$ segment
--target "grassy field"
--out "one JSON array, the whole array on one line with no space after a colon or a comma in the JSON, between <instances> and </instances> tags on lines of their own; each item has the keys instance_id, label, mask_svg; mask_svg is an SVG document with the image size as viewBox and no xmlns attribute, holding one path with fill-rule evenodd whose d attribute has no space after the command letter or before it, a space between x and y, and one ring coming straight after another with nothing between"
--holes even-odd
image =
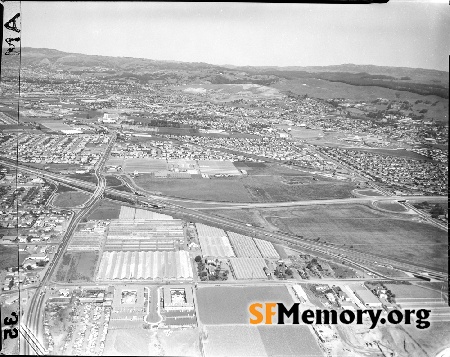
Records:
<instances>
[{"instance_id":1,"label":"grassy field","mask_svg":"<svg viewBox=\"0 0 450 357\"><path fill-rule=\"evenodd\" d=\"M351 246L356 250L380 255L409 262L416 262L427 267L447 270L447 246L448 242L447 233L439 229L429 225L410 220L396 218L390 214L372 209L367 206L356 205L341 205L300 207L290 210L266 210L260 211L271 223L288 232L302 235L306 238L315 238L320 237L323 242Z\"/></svg>"},{"instance_id":2,"label":"grassy field","mask_svg":"<svg viewBox=\"0 0 450 357\"><path fill-rule=\"evenodd\" d=\"M366 196L382 196L384 195L380 192L374 190L368 189L366 190L357 190L356 193Z\"/></svg>"},{"instance_id":3,"label":"grassy field","mask_svg":"<svg viewBox=\"0 0 450 357\"><path fill-rule=\"evenodd\" d=\"M117 178L114 176L106 175L108 176L105 176L107 186L111 187L118 186L122 185L122 181Z\"/></svg>"},{"instance_id":4,"label":"grassy field","mask_svg":"<svg viewBox=\"0 0 450 357\"><path fill-rule=\"evenodd\" d=\"M248 306L252 303L258 301L272 301L283 302L289 306L293 303L292 299L285 287L277 286L257 286L253 287L202 287L197 290L197 300L199 312L199 318L203 324L217 325L218 324L248 324L250 316L248 310ZM226 295L226 299L222 298Z\"/></svg>"},{"instance_id":5,"label":"grassy field","mask_svg":"<svg viewBox=\"0 0 450 357\"><path fill-rule=\"evenodd\" d=\"M252 224L252 225L262 227L269 228L266 221L262 218L257 210L250 209L230 210L222 210L219 209L215 210L209 210L206 212L219 216L231 219L240 222Z\"/></svg>"},{"instance_id":6,"label":"grassy field","mask_svg":"<svg viewBox=\"0 0 450 357\"><path fill-rule=\"evenodd\" d=\"M84 193L76 191L67 191L69 192L64 192L57 195L53 201L53 205L56 207L63 208L71 208L79 206L83 204L88 200L90 196Z\"/></svg>"},{"instance_id":7,"label":"grassy field","mask_svg":"<svg viewBox=\"0 0 450 357\"><path fill-rule=\"evenodd\" d=\"M159 192L168 196L191 199L227 202L276 202L317 199L347 198L352 196L351 192L356 186L352 183L323 178L314 181L310 177L306 181L301 178L312 175L310 173L274 166L252 167L248 176L236 178L192 179L188 180L172 179L156 179L148 175L141 175L134 180L138 186L150 192ZM291 178L303 183L293 184L287 184Z\"/></svg>"},{"instance_id":8,"label":"grassy field","mask_svg":"<svg viewBox=\"0 0 450 357\"><path fill-rule=\"evenodd\" d=\"M355 187L354 183L350 183L335 181L313 181L310 183L294 185L282 184L282 177L278 176L263 176L259 177L249 176L243 180L244 185L250 193L253 201L258 202L278 202L302 200L324 199L343 198L351 197L351 192Z\"/></svg>"},{"instance_id":9,"label":"grassy field","mask_svg":"<svg viewBox=\"0 0 450 357\"><path fill-rule=\"evenodd\" d=\"M98 258L98 253L90 251L81 251L79 252L68 252L64 254L63 259L58 268L56 276L57 281L72 283L70 282L89 282L93 281L94 276L94 272Z\"/></svg>"},{"instance_id":10,"label":"grassy field","mask_svg":"<svg viewBox=\"0 0 450 357\"><path fill-rule=\"evenodd\" d=\"M187 180L177 179L148 179L148 175L141 175L134 179L137 185L150 192L160 192L165 195L175 197L202 200L236 202L251 202L251 197L245 188L240 179L226 178L202 179L191 179Z\"/></svg>"},{"instance_id":11,"label":"grassy field","mask_svg":"<svg viewBox=\"0 0 450 357\"><path fill-rule=\"evenodd\" d=\"M417 329L415 325L405 326L405 332L409 334L411 338L420 345L421 349L426 351L429 356L434 356L442 349L449 346L450 342L450 325L447 320L447 322L438 322L436 321L431 323L431 326L427 329Z\"/></svg>"},{"instance_id":12,"label":"grassy field","mask_svg":"<svg viewBox=\"0 0 450 357\"><path fill-rule=\"evenodd\" d=\"M96 184L97 186L97 178L92 174L71 174L67 176L69 177L80 180Z\"/></svg>"},{"instance_id":13,"label":"grassy field","mask_svg":"<svg viewBox=\"0 0 450 357\"><path fill-rule=\"evenodd\" d=\"M17 267L18 263L18 250L17 246L13 245L9 246L4 245L0 245L0 270L2 270L11 267ZM29 254L25 252L20 252L19 261L19 265Z\"/></svg>"},{"instance_id":14,"label":"grassy field","mask_svg":"<svg viewBox=\"0 0 450 357\"><path fill-rule=\"evenodd\" d=\"M90 220L98 220L117 219L119 218L120 210L121 206L111 202L107 200L101 200L99 205L97 207L90 215L88 218Z\"/></svg>"},{"instance_id":15,"label":"grassy field","mask_svg":"<svg viewBox=\"0 0 450 357\"><path fill-rule=\"evenodd\" d=\"M392 202L380 201L381 202L376 202L375 205L376 207L381 209L390 211L395 212L405 212L408 210L404 206L396 202Z\"/></svg>"},{"instance_id":16,"label":"grassy field","mask_svg":"<svg viewBox=\"0 0 450 357\"><path fill-rule=\"evenodd\" d=\"M73 192L76 191L72 188L67 186L62 185L58 185L57 193L69 192Z\"/></svg>"}]
</instances>

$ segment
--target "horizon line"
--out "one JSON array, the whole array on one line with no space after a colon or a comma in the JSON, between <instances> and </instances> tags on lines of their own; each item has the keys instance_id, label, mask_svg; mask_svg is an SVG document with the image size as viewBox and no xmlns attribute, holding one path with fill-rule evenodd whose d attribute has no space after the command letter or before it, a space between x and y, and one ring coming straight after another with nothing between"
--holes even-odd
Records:
<instances>
[{"instance_id":1,"label":"horizon line","mask_svg":"<svg viewBox=\"0 0 450 357\"><path fill-rule=\"evenodd\" d=\"M123 58L128 58L143 59L153 61L167 62L190 63L202 63L214 66L220 67L231 66L240 68L245 67L257 67L261 68L268 67L280 68L280 69L292 67L302 67L306 68L311 67L323 67L342 66L346 65L363 66L385 67L396 68L414 69L436 71L441 72L450 73L450 71L441 69L432 68L416 67L412 67L389 65L364 64L348 63L333 64L323 65L286 65L282 66L278 65L248 65L220 64L216 64L200 61L185 61L166 59L155 59L144 57L138 57L113 55L91 54L79 52L69 52L53 48L41 47L24 46L20 48L23 50L27 48L32 49L37 49L51 50L69 54L76 54L90 56L110 57ZM1 47L7 49L8 47L4 46L6 47Z\"/></svg>"}]
</instances>

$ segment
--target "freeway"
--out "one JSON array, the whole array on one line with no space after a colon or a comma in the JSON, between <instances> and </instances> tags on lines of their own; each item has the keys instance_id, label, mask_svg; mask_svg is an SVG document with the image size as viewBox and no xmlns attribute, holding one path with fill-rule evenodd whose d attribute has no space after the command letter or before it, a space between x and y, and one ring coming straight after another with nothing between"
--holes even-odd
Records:
<instances>
[{"instance_id":1,"label":"freeway","mask_svg":"<svg viewBox=\"0 0 450 357\"><path fill-rule=\"evenodd\" d=\"M243 223L234 221L229 219L211 215L197 209L191 209L171 203L169 198L165 197L148 195L144 197L138 196L132 193L115 190L107 187L104 192L112 194L120 201L120 199L134 200L137 203L151 205L161 205L167 213L179 216L181 214L187 219L195 221L202 221L206 224L212 224L228 230L236 230L243 234L251 236L258 235L261 239L272 240L286 244L292 247L297 247L304 250L306 249L317 254L333 257L339 259L345 258L353 261L357 264L372 264L376 261L389 265L397 269L415 273L419 271L440 275L442 278L446 278L446 274L442 272L430 269L426 264L414 264L386 258L372 254L353 251L348 248L338 247L328 243L322 243L287 234L270 232L258 227L249 227ZM344 199L304 201L273 203L261 203L249 204L243 207L247 208L256 205L268 207L289 207L297 205L357 203L369 200L377 201L388 200L441 200L447 198L440 196L379 196L375 197L363 197ZM93 184L65 177L37 169L25 167L22 169L63 183L67 183L91 189Z\"/></svg>"},{"instance_id":2,"label":"freeway","mask_svg":"<svg viewBox=\"0 0 450 357\"><path fill-rule=\"evenodd\" d=\"M255 208L268 208L319 205L346 204L352 204L376 201L421 201L425 200L434 202L437 201L447 202L449 196L431 196L419 195L397 196L369 196L338 199L323 199L299 201L256 203L233 203L217 201L209 201L177 198L168 196L147 194L146 192L145 197L167 203L174 202L182 206L183 202L190 203L196 203L203 206L194 209L200 209L204 210L211 209L232 209ZM66 177L60 174L53 173L40 169L34 168L21 164L16 164L0 159L0 163L6 166L14 167L24 171L74 187L85 189L92 193L96 189L96 185L92 183L72 178ZM135 199L136 195L126 192L106 187L105 192L126 198L131 198ZM209 205L216 205L213 207L206 207Z\"/></svg>"},{"instance_id":3,"label":"freeway","mask_svg":"<svg viewBox=\"0 0 450 357\"><path fill-rule=\"evenodd\" d=\"M34 341L42 341L42 334L40 331L42 326L44 299L46 286L50 278L53 274L57 266L59 261L63 255L74 232L77 226L83 218L91 211L95 204L103 195L106 185L106 180L101 172L117 136L112 136L106 149L101 159L95 167L95 173L98 184L93 194L85 204L83 208L74 215L66 231L59 247L43 276L35 293L30 300L26 315L23 324L27 328L24 329L29 337L21 340L21 353L28 355L32 348L35 353L38 353L29 341L32 337ZM28 342L24 344L24 340Z\"/></svg>"}]
</instances>

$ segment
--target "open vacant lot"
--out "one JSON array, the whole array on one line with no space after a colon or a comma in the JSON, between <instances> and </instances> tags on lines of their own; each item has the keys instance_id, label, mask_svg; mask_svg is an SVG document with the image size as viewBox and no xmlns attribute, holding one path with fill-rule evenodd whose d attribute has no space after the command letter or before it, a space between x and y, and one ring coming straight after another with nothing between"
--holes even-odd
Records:
<instances>
[{"instance_id":1,"label":"open vacant lot","mask_svg":"<svg viewBox=\"0 0 450 357\"><path fill-rule=\"evenodd\" d=\"M384 201L379 201L381 202L376 202L375 205L378 208L389 211L396 212L406 212L407 210L407 208L402 205L401 204L394 201L390 202Z\"/></svg>"},{"instance_id":2,"label":"open vacant lot","mask_svg":"<svg viewBox=\"0 0 450 357\"><path fill-rule=\"evenodd\" d=\"M56 280L59 281L71 283L72 282L88 282L93 281L94 274L96 265L98 258L98 252L84 251L82 252L69 252L64 254L63 259L58 268L56 276Z\"/></svg>"},{"instance_id":3,"label":"open vacant lot","mask_svg":"<svg viewBox=\"0 0 450 357\"><path fill-rule=\"evenodd\" d=\"M201 357L199 346L198 332L197 329L171 330L170 336L166 334L167 330L144 330L140 324L138 328L109 329L105 343L104 355L107 356L181 356Z\"/></svg>"},{"instance_id":4,"label":"open vacant lot","mask_svg":"<svg viewBox=\"0 0 450 357\"><path fill-rule=\"evenodd\" d=\"M259 325L258 329L266 351L268 356L305 356L309 357L318 356L323 356L323 354L310 330L307 326L303 325L293 326L295 325L281 325L277 326L263 325Z\"/></svg>"},{"instance_id":5,"label":"open vacant lot","mask_svg":"<svg viewBox=\"0 0 450 357\"><path fill-rule=\"evenodd\" d=\"M298 171L290 170L282 175L274 175L269 172L279 170L255 168L259 171L265 170L262 174L252 173L245 177L233 178L218 178L208 179L194 178L189 180L171 179L156 179L148 175L141 175L134 180L138 186L150 192L160 192L165 195L183 198L226 202L278 202L315 199L348 198L355 187L353 183L327 179L320 179L292 185L287 184L289 177L307 175L311 176L310 173L302 173Z\"/></svg>"},{"instance_id":6,"label":"open vacant lot","mask_svg":"<svg viewBox=\"0 0 450 357\"><path fill-rule=\"evenodd\" d=\"M401 260L407 262L414 261L425 267L447 270L447 246L448 242L447 233L433 226L408 219L400 219L397 215L393 215L372 209L364 205L333 205L331 206L321 206L299 207L292 210L265 210L261 211L271 223L288 232L302 235L306 238L318 238L329 243L351 246L356 250Z\"/></svg>"},{"instance_id":7,"label":"open vacant lot","mask_svg":"<svg viewBox=\"0 0 450 357\"><path fill-rule=\"evenodd\" d=\"M89 217L90 220L101 220L118 219L120 214L121 206L111 202L112 201L105 200L101 200L99 205L97 207L92 213Z\"/></svg>"},{"instance_id":8,"label":"open vacant lot","mask_svg":"<svg viewBox=\"0 0 450 357\"><path fill-rule=\"evenodd\" d=\"M271 286L241 287L202 287L197 290L197 300L199 312L199 317L202 323L214 325L221 324L248 324L250 316L248 310L248 306L254 302L271 301L283 302L289 306L293 303L291 296L284 286Z\"/></svg>"},{"instance_id":9,"label":"open vacant lot","mask_svg":"<svg viewBox=\"0 0 450 357\"><path fill-rule=\"evenodd\" d=\"M174 179L149 179L149 175L140 175L134 180L138 186L150 192L160 192L165 195L175 197L192 199L216 201L231 202L252 202L251 197L243 185L241 179L225 178L203 179L192 179L188 180Z\"/></svg>"},{"instance_id":10,"label":"open vacant lot","mask_svg":"<svg viewBox=\"0 0 450 357\"><path fill-rule=\"evenodd\" d=\"M84 193L76 191L69 191L67 192L59 193L55 198L53 201L53 205L60 208L71 208L79 206L83 204L88 200L90 196Z\"/></svg>"},{"instance_id":11,"label":"open vacant lot","mask_svg":"<svg viewBox=\"0 0 450 357\"><path fill-rule=\"evenodd\" d=\"M208 326L206 329L208 335L207 339L203 343L206 357L239 357L243 356L262 357L267 356L264 346L264 344L259 333L257 326L249 325L216 325L212 326Z\"/></svg>"}]
</instances>

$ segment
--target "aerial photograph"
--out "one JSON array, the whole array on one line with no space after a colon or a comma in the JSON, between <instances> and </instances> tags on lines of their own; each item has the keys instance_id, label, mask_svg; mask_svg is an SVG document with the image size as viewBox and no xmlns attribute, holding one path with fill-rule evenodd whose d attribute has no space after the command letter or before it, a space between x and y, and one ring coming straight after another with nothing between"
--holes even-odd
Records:
<instances>
[{"instance_id":1,"label":"aerial photograph","mask_svg":"<svg viewBox=\"0 0 450 357\"><path fill-rule=\"evenodd\" d=\"M0 7L2 19L0 77L0 355L257 357L450 357L448 186L450 7L446 1L391 0L385 3L244 3L1 1Z\"/></svg>"}]
</instances>

